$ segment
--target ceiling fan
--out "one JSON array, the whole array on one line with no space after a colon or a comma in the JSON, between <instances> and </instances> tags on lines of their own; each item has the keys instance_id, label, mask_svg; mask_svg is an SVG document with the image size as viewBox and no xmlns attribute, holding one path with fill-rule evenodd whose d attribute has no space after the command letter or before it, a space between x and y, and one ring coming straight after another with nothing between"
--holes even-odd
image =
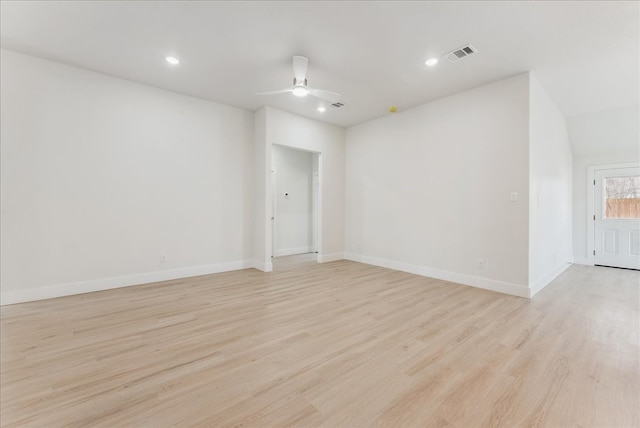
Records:
<instances>
[{"instance_id":1,"label":"ceiling fan","mask_svg":"<svg viewBox=\"0 0 640 428\"><path fill-rule=\"evenodd\" d=\"M267 92L258 93L257 95L269 95L285 93L293 93L294 96L302 97L310 95L326 101L332 104L337 103L340 99L341 95L335 92L319 89L314 89L307 86L307 81L306 76L308 65L308 58L301 56L293 56L293 70L294 74L293 85L291 88Z\"/></svg>"}]
</instances>

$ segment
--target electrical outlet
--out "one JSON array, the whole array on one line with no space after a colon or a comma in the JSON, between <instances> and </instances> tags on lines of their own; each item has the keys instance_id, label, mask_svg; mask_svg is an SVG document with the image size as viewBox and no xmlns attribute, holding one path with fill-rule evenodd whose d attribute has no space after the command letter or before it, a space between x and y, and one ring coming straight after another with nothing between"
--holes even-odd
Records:
<instances>
[{"instance_id":1,"label":"electrical outlet","mask_svg":"<svg viewBox=\"0 0 640 428\"><path fill-rule=\"evenodd\" d=\"M167 258L166 254L162 253L160 255L160 263L164 263L166 262L166 258Z\"/></svg>"},{"instance_id":2,"label":"electrical outlet","mask_svg":"<svg viewBox=\"0 0 640 428\"><path fill-rule=\"evenodd\" d=\"M485 260L483 259L478 259L477 262L476 267L479 269L484 269L485 267Z\"/></svg>"}]
</instances>

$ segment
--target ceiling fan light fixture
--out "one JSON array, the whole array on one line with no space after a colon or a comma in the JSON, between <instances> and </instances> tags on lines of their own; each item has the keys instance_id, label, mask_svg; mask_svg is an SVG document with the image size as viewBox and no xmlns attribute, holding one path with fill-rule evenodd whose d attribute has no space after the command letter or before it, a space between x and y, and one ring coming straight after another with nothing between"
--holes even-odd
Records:
<instances>
[{"instance_id":1,"label":"ceiling fan light fixture","mask_svg":"<svg viewBox=\"0 0 640 428\"><path fill-rule=\"evenodd\" d=\"M301 56L293 56L293 73L294 71L293 85L286 89L259 93L256 95L272 95L286 93L293 93L294 96L301 97L309 96L317 98L333 105L335 105L340 99L341 95L337 93L321 89L313 88L309 88L307 85L306 72L307 74L308 59Z\"/></svg>"},{"instance_id":2,"label":"ceiling fan light fixture","mask_svg":"<svg viewBox=\"0 0 640 428\"><path fill-rule=\"evenodd\" d=\"M293 95L300 97L304 97L304 96L308 95L309 92L307 88L303 86L295 86L292 91Z\"/></svg>"}]
</instances>

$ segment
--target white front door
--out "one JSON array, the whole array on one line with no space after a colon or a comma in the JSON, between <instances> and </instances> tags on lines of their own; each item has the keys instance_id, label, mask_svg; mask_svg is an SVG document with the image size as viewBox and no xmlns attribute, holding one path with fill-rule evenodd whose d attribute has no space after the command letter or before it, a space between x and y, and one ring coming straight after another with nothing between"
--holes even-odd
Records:
<instances>
[{"instance_id":1,"label":"white front door","mask_svg":"<svg viewBox=\"0 0 640 428\"><path fill-rule=\"evenodd\" d=\"M594 240L594 265L600 265L636 269L640 269L640 168L635 167L595 171L594 192Z\"/></svg>"}]
</instances>

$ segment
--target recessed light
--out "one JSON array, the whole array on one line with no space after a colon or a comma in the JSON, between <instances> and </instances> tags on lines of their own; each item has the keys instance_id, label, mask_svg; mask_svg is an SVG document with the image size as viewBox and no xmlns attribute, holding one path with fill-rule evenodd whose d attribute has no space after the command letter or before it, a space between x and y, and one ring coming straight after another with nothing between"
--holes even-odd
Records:
<instances>
[{"instance_id":1,"label":"recessed light","mask_svg":"<svg viewBox=\"0 0 640 428\"><path fill-rule=\"evenodd\" d=\"M425 64L428 66L433 66L438 63L439 60L436 58L431 58L427 60L426 59Z\"/></svg>"},{"instance_id":2,"label":"recessed light","mask_svg":"<svg viewBox=\"0 0 640 428\"><path fill-rule=\"evenodd\" d=\"M326 111L326 108L323 106L321 106L317 108L317 111L322 113Z\"/></svg>"},{"instance_id":3,"label":"recessed light","mask_svg":"<svg viewBox=\"0 0 640 428\"><path fill-rule=\"evenodd\" d=\"M168 56L164 59L170 64L175 65L179 64L180 61L176 58L171 56Z\"/></svg>"}]
</instances>

